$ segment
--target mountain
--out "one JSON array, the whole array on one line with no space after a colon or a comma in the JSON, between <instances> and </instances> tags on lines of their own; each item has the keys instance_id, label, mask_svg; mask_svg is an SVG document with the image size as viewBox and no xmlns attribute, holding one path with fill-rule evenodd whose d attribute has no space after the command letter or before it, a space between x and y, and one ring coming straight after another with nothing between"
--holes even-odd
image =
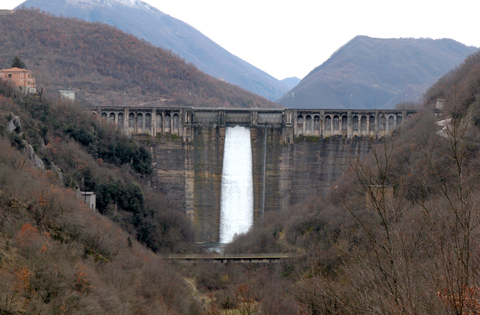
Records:
<instances>
[{"instance_id":1,"label":"mountain","mask_svg":"<svg viewBox=\"0 0 480 315\"><path fill-rule=\"evenodd\" d=\"M286 78L280 81L291 90L293 88L302 80L296 77L288 77L290 78Z\"/></svg>"},{"instance_id":2,"label":"mountain","mask_svg":"<svg viewBox=\"0 0 480 315\"><path fill-rule=\"evenodd\" d=\"M292 108L393 108L399 102L418 101L427 88L448 71L460 63L469 55L478 50L474 47L469 47L450 39L381 39L362 36L357 36L339 49L324 63L310 72L298 85L276 102L281 105Z\"/></svg>"},{"instance_id":3,"label":"mountain","mask_svg":"<svg viewBox=\"0 0 480 315\"><path fill-rule=\"evenodd\" d=\"M278 105L239 87L214 78L200 71L194 66L167 51L103 23L91 23L71 18L58 17L35 10L16 10L14 14L0 16L0 46L0 68L10 68L12 58L17 55L23 60L36 79L37 89L45 88L46 92L57 98L59 89L73 89L79 91L78 95L87 103L94 105L115 105L127 103L133 105L144 103L152 104L159 103L170 106L229 107L273 107Z\"/></svg>"},{"instance_id":4,"label":"mountain","mask_svg":"<svg viewBox=\"0 0 480 315\"><path fill-rule=\"evenodd\" d=\"M278 80L225 50L193 27L160 11L144 2L136 0L27 0L20 5L28 8L34 7L58 16L73 17L92 22L102 22L116 27L126 32L179 55L188 62L192 63L200 70L215 77L237 85L249 91L275 101L289 90Z\"/></svg>"}]
</instances>

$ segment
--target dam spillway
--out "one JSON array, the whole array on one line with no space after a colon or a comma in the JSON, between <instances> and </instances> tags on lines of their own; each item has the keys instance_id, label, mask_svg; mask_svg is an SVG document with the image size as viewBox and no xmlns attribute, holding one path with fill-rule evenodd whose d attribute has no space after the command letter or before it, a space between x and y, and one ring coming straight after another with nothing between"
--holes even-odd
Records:
<instances>
[{"instance_id":1,"label":"dam spillway","mask_svg":"<svg viewBox=\"0 0 480 315\"><path fill-rule=\"evenodd\" d=\"M154 174L151 179L152 188L163 193L170 199L182 207L194 224L195 241L215 244L221 240L221 198L226 130L237 125L249 128L252 160L253 196L253 221L267 213L290 209L295 205L305 201L314 194L326 195L329 188L343 173L350 164L352 157L361 158L366 155L372 142L389 134L415 114L415 110L337 110L315 109L296 110L292 109L245 109L138 107L117 107L92 108L95 114L109 122L118 124L119 129L150 147L153 157Z\"/></svg>"},{"instance_id":2,"label":"dam spillway","mask_svg":"<svg viewBox=\"0 0 480 315\"><path fill-rule=\"evenodd\" d=\"M231 242L236 234L240 234L248 232L253 223L253 188L252 165L251 137L249 128L240 126L227 127L225 131L225 138L222 173L221 184L221 202L220 225L220 243L227 243Z\"/></svg>"}]
</instances>

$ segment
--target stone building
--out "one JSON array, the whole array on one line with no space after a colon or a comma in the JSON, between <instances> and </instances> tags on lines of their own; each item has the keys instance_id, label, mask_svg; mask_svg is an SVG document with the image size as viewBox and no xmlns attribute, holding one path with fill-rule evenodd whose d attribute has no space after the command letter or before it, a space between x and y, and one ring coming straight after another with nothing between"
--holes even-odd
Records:
<instances>
[{"instance_id":1,"label":"stone building","mask_svg":"<svg viewBox=\"0 0 480 315\"><path fill-rule=\"evenodd\" d=\"M35 80L32 76L31 71L14 67L15 68L4 69L0 70L0 79L9 82L13 86L18 88L22 92L26 94L32 94L36 93L36 89Z\"/></svg>"},{"instance_id":2,"label":"stone building","mask_svg":"<svg viewBox=\"0 0 480 315\"><path fill-rule=\"evenodd\" d=\"M78 188L76 191L76 198L78 199L82 199L87 206L91 208L94 211L96 211L96 194L93 192L84 191L80 191Z\"/></svg>"},{"instance_id":3,"label":"stone building","mask_svg":"<svg viewBox=\"0 0 480 315\"><path fill-rule=\"evenodd\" d=\"M59 90L60 96L63 99L71 100L75 100L75 95L76 91L72 90Z\"/></svg>"}]
</instances>

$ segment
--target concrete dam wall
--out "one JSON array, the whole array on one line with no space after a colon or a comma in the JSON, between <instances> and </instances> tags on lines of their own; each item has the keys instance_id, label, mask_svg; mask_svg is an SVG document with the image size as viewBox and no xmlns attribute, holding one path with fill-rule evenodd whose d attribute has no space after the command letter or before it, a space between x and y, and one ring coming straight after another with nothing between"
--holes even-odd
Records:
<instances>
[{"instance_id":1,"label":"concrete dam wall","mask_svg":"<svg viewBox=\"0 0 480 315\"><path fill-rule=\"evenodd\" d=\"M256 109L240 110L236 109L142 108L111 107L94 109L97 115L118 124L125 133L134 135L140 139L147 139L153 154L155 174L152 180L153 187L183 204L186 214L194 221L196 242L218 242L220 237L221 189L226 127L238 125L250 127L253 187L253 210L255 220L270 211L285 210L314 194L325 195L333 182L339 178L354 156L364 157L368 152L371 139L386 136L416 112L405 110L331 110L318 110Z\"/></svg>"}]
</instances>

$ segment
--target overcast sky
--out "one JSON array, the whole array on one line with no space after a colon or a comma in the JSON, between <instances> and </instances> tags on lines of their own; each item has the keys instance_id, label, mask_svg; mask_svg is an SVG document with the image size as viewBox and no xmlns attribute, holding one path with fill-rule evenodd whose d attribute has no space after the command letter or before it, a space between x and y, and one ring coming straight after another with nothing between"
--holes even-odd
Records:
<instances>
[{"instance_id":1,"label":"overcast sky","mask_svg":"<svg viewBox=\"0 0 480 315\"><path fill-rule=\"evenodd\" d=\"M297 0L293 1L273 0L244 0L240 1L216 0L143 0L161 11L190 24L228 51L280 80L289 77L295 76L301 79L331 56L336 50L357 35L384 38L426 37L435 39L442 38L450 38L470 46L480 47L480 39L478 19L480 8L480 0L434 1L412 0L395 1L377 0L350 1L342 0ZM23 0L0 0L0 9L11 9L23 2Z\"/></svg>"}]
</instances>

